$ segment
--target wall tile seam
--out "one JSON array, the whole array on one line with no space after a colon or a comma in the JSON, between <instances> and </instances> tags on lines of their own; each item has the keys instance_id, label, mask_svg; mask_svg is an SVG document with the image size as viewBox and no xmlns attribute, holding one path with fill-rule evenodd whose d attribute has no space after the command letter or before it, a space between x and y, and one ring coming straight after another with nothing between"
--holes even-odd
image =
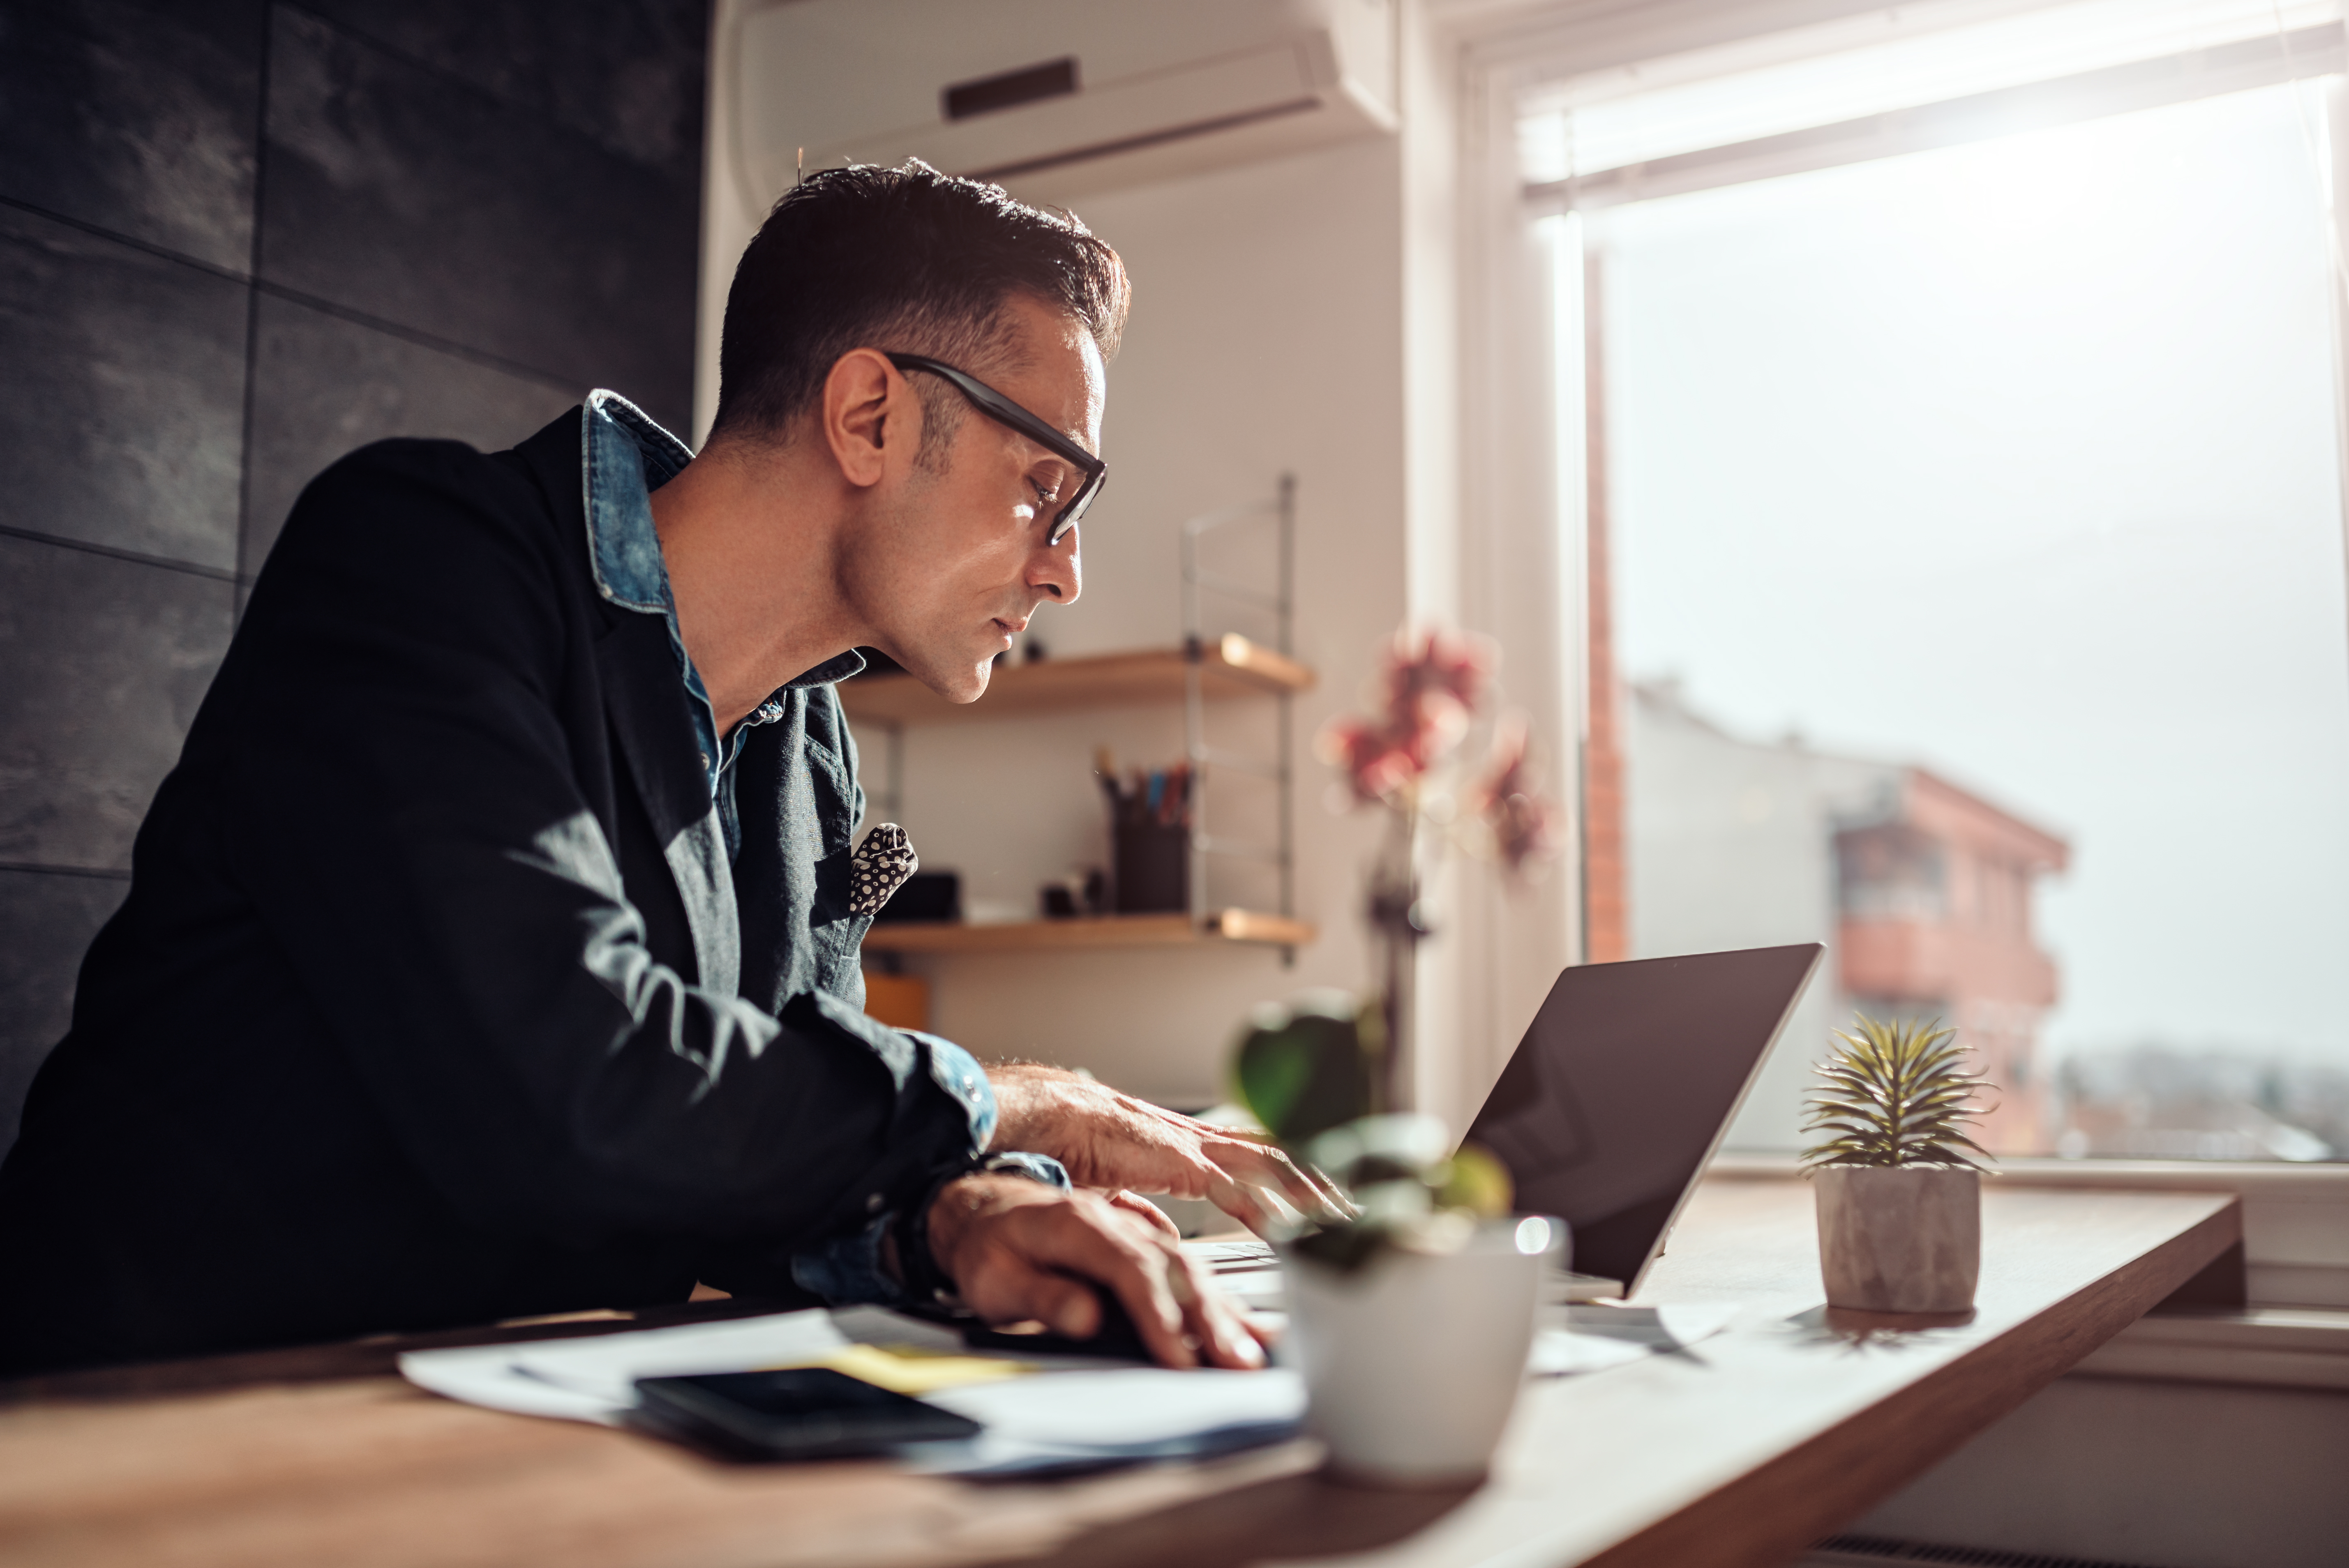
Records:
<instances>
[{"instance_id":1,"label":"wall tile seam","mask_svg":"<svg viewBox=\"0 0 2349 1568\"><path fill-rule=\"evenodd\" d=\"M248 273L211 262L150 241L106 227L94 222L1 192L0 204L200 272L241 285L251 286L256 280Z\"/></svg>"},{"instance_id":2,"label":"wall tile seam","mask_svg":"<svg viewBox=\"0 0 2349 1568\"><path fill-rule=\"evenodd\" d=\"M133 876L131 871L127 868L69 865L58 863L0 860L0 872L57 876L94 880L129 882Z\"/></svg>"},{"instance_id":3,"label":"wall tile seam","mask_svg":"<svg viewBox=\"0 0 2349 1568\"><path fill-rule=\"evenodd\" d=\"M246 571L254 477L254 455L257 413L257 372L261 331L261 295L248 284L245 302L236 514L232 603L232 624L241 625L246 597ZM258 277L263 263L263 227L268 176L267 129L275 49L273 15L265 5L260 17L257 88L253 106L254 176L251 189L246 265L250 275Z\"/></svg>"},{"instance_id":4,"label":"wall tile seam","mask_svg":"<svg viewBox=\"0 0 2349 1568\"><path fill-rule=\"evenodd\" d=\"M1 204L251 289L256 293L307 308L422 347L468 360L481 366L564 391L580 390L577 379L401 324L236 269L228 268L19 199L0 193Z\"/></svg>"},{"instance_id":5,"label":"wall tile seam","mask_svg":"<svg viewBox=\"0 0 2349 1568\"><path fill-rule=\"evenodd\" d=\"M52 534L11 524L0 524L0 536L43 544L238 585L251 581L233 571L191 561L151 554Z\"/></svg>"},{"instance_id":6,"label":"wall tile seam","mask_svg":"<svg viewBox=\"0 0 2349 1568\"><path fill-rule=\"evenodd\" d=\"M271 9L295 12L326 30L378 52L395 62L434 77L472 96L536 119L564 137L574 139L640 169L658 174L689 174L698 192L701 181L699 138L696 139L689 172L681 166L650 162L633 156L550 113L543 106L503 94L436 63L412 54L375 36L293 0L272 0ZM698 56L700 67L696 76L705 86L703 117L706 131L708 51L706 45ZM264 103L263 141L266 142L266 107Z\"/></svg>"}]
</instances>

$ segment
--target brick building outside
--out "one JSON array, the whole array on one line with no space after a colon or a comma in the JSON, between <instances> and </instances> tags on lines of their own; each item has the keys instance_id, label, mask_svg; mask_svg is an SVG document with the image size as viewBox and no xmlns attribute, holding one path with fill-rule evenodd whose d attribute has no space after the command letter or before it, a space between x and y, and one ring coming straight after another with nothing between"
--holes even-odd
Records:
<instances>
[{"instance_id":1,"label":"brick building outside","mask_svg":"<svg viewBox=\"0 0 2349 1568\"><path fill-rule=\"evenodd\" d=\"M1829 954L1730 1136L1731 1147L1786 1150L1800 1145L1801 1105L1814 1064L1857 1010L1880 1017L1940 1018L1955 1026L2000 1091L1982 1139L1995 1152L2048 1151L2054 1140L2051 1078L2038 1056L2040 1021L2059 995L2058 965L2036 943L2032 909L2039 879L2065 870L2070 851L2064 838L1920 767L1826 755L1794 738L1769 743L1739 738L1692 710L1671 683L1637 683L1627 691L1625 760L1626 912L1632 955L1644 956L1806 941L1824 942Z\"/></svg>"}]
</instances>

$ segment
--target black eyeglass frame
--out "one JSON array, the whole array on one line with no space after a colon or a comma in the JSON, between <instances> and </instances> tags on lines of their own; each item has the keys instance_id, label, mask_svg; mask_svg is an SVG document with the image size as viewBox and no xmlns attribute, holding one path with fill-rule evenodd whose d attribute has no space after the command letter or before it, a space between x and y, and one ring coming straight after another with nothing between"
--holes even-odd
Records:
<instances>
[{"instance_id":1,"label":"black eyeglass frame","mask_svg":"<svg viewBox=\"0 0 2349 1568\"><path fill-rule=\"evenodd\" d=\"M1047 545L1056 545L1074 528L1105 484L1106 465L1028 409L963 371L926 356L890 352L886 356L901 372L918 370L936 375L955 387L982 414L1028 438L1081 470L1086 476L1072 498L1055 514L1046 538Z\"/></svg>"}]
</instances>

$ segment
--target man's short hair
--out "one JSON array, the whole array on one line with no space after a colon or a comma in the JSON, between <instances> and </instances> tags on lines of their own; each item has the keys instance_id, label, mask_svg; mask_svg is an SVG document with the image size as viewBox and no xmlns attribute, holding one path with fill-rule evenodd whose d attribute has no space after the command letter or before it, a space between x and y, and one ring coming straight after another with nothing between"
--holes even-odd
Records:
<instances>
[{"instance_id":1,"label":"man's short hair","mask_svg":"<svg viewBox=\"0 0 2349 1568\"><path fill-rule=\"evenodd\" d=\"M1003 367L1015 347L1005 308L1014 295L1028 295L1081 322L1107 360L1115 351L1131 297L1124 269L1116 253L1071 214L1028 206L996 186L944 175L916 160L897 169L864 166L824 170L807 176L778 201L739 263L728 298L721 339L719 402L711 434L771 438L817 402L826 376L842 356L858 347L925 354L979 375ZM924 457L959 424L962 402L934 377L914 377L926 411Z\"/></svg>"}]
</instances>

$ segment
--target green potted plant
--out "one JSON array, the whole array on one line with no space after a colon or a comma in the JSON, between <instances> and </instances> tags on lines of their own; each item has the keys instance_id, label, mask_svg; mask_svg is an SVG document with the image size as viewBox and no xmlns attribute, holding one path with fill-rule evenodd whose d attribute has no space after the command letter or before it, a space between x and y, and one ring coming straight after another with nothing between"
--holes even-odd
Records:
<instances>
[{"instance_id":1,"label":"green potted plant","mask_svg":"<svg viewBox=\"0 0 2349 1568\"><path fill-rule=\"evenodd\" d=\"M1326 1442L1333 1472L1384 1484L1456 1485L1484 1473L1524 1377L1543 1264L1566 1243L1562 1222L1508 1218L1509 1181L1498 1164L1475 1150L1455 1152L1441 1122L1409 1112L1411 987L1416 951L1431 932L1422 897L1422 860L1454 845L1489 857L1512 880L1526 876L1554 851L1558 811L1536 788L1523 716L1499 716L1482 768L1461 769L1455 757L1490 696L1497 651L1484 638L1407 625L1384 646L1365 714L1338 717L1319 732L1319 752L1337 769L1340 807L1382 811L1387 830L1366 875L1363 908L1377 969L1366 999L1323 992L1259 1012L1235 1054L1236 1097L1290 1152L1326 1171L1351 1198L1351 1219L1300 1228L1282 1242L1293 1346L1309 1391L1309 1426Z\"/></svg>"},{"instance_id":2,"label":"green potted plant","mask_svg":"<svg viewBox=\"0 0 2349 1568\"><path fill-rule=\"evenodd\" d=\"M1236 1095L1282 1144L1330 1176L1350 1198L1352 1218L1300 1227L1282 1243L1293 1354L1309 1387L1309 1428L1324 1441L1333 1474L1381 1486L1453 1486L1483 1475L1516 1399L1530 1346L1543 1263L1563 1246L1564 1224L1540 1218L1509 1219L1509 1179L1493 1159L1471 1148L1454 1152L1443 1124L1429 1117L1373 1110L1383 1005L1325 992L1259 1012L1235 1054Z\"/></svg>"},{"instance_id":3,"label":"green potted plant","mask_svg":"<svg viewBox=\"0 0 2349 1568\"><path fill-rule=\"evenodd\" d=\"M1835 1033L1839 1044L1817 1070L1824 1085L1811 1093L1806 1130L1826 1135L1802 1157L1815 1185L1822 1270L1829 1306L1876 1312L1942 1314L1964 1312L1972 1306L1980 1270L1980 1166L1968 1153L1992 1158L1968 1134L1985 1078L1965 1068L1965 1051L1953 1031L1934 1023L1880 1022L1861 1014L1854 1034Z\"/></svg>"}]
</instances>

